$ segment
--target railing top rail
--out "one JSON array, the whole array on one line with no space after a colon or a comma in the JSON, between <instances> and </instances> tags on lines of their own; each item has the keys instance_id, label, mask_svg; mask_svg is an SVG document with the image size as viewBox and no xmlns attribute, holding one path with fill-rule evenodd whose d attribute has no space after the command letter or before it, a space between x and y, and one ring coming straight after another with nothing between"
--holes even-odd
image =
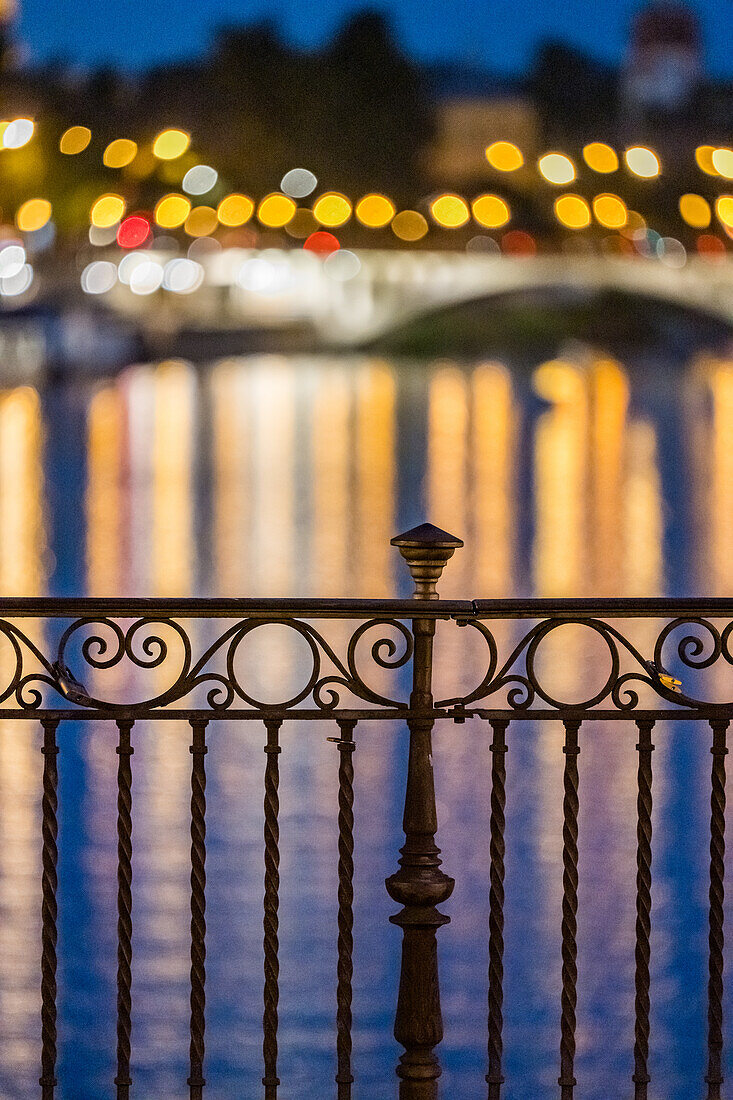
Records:
<instances>
[{"instance_id":1,"label":"railing top rail","mask_svg":"<svg viewBox=\"0 0 733 1100\"><path fill-rule=\"evenodd\" d=\"M696 597L684 598L654 597L610 598L548 598L473 600L471 604L474 616L481 618L520 618L539 619L547 617L569 617L578 618L607 617L624 618L661 616L670 618L685 617L691 618L703 616L720 617L733 616L733 598Z\"/></svg>"},{"instance_id":2,"label":"railing top rail","mask_svg":"<svg viewBox=\"0 0 733 1100\"><path fill-rule=\"evenodd\" d=\"M733 598L694 597L688 598L524 598L474 600L247 598L4 597L0 596L0 616L9 618L106 616L126 618L153 616L193 618L363 618L450 618L541 619L549 617L589 618L598 617L632 618L637 617L733 617Z\"/></svg>"}]
</instances>

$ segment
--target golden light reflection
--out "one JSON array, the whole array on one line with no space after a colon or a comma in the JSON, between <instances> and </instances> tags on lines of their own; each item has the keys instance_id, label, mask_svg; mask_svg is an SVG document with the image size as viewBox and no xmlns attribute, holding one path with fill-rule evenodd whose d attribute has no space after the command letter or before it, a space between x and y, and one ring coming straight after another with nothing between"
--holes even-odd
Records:
<instances>
[{"instance_id":1,"label":"golden light reflection","mask_svg":"<svg viewBox=\"0 0 733 1100\"><path fill-rule=\"evenodd\" d=\"M733 362L722 360L711 365L709 382L712 398L712 465L706 521L706 526L710 533L711 549L709 571L713 592L720 596L729 596L733 590L733 448L730 443L733 436Z\"/></svg>"},{"instance_id":2,"label":"golden light reflection","mask_svg":"<svg viewBox=\"0 0 733 1100\"><path fill-rule=\"evenodd\" d=\"M312 468L311 472L313 516L312 559L309 579L314 596L322 592L324 597L338 597L357 579L348 575L351 513L351 468L350 457L351 395L348 375L339 371L326 378L320 372L313 399L312 444Z\"/></svg>"},{"instance_id":3,"label":"golden light reflection","mask_svg":"<svg viewBox=\"0 0 733 1100\"><path fill-rule=\"evenodd\" d=\"M89 404L87 426L87 480L86 503L87 565L87 591L90 596L113 596L124 590L123 569L125 558L125 525L124 521L126 500L121 479L123 456L125 412L122 394L116 387L107 387L94 395Z\"/></svg>"},{"instance_id":4,"label":"golden light reflection","mask_svg":"<svg viewBox=\"0 0 733 1100\"><path fill-rule=\"evenodd\" d=\"M194 547L192 466L194 453L196 380L193 370L184 362L170 361L157 366L153 378L154 410L152 467L153 480L152 519L152 592L159 596L178 596L190 593L193 584Z\"/></svg>"},{"instance_id":5,"label":"golden light reflection","mask_svg":"<svg viewBox=\"0 0 733 1100\"><path fill-rule=\"evenodd\" d=\"M652 424L643 419L630 423L627 438L627 467L624 498L625 541L626 545L624 591L628 596L660 594L663 589L663 521L661 480L658 462L656 431Z\"/></svg>"},{"instance_id":6,"label":"golden light reflection","mask_svg":"<svg viewBox=\"0 0 733 1100\"><path fill-rule=\"evenodd\" d=\"M218 363L211 375L212 454L214 475L213 538L214 589L227 597L248 593L249 579L250 463L250 442L249 419L251 411L247 382L248 374L235 360Z\"/></svg>"},{"instance_id":7,"label":"golden light reflection","mask_svg":"<svg viewBox=\"0 0 733 1100\"><path fill-rule=\"evenodd\" d=\"M77 155L87 148L91 140L91 130L85 126L72 126L64 132L60 140L59 146L61 153L68 155Z\"/></svg>"},{"instance_id":8,"label":"golden light reflection","mask_svg":"<svg viewBox=\"0 0 733 1100\"><path fill-rule=\"evenodd\" d=\"M617 170L619 163L617 154L611 146L601 142L593 142L586 145L583 150L583 156L588 166L594 171L598 173L611 173Z\"/></svg>"},{"instance_id":9,"label":"golden light reflection","mask_svg":"<svg viewBox=\"0 0 733 1100\"><path fill-rule=\"evenodd\" d=\"M250 392L253 405L252 434L253 494L252 575L254 579L253 595L288 596L297 590L305 576L303 572L294 577L295 557L295 502L301 483L296 483L295 425L296 419L294 369L292 362L283 357L267 356L251 366ZM307 476L300 463L297 468L303 478Z\"/></svg>"},{"instance_id":10,"label":"golden light reflection","mask_svg":"<svg viewBox=\"0 0 733 1100\"><path fill-rule=\"evenodd\" d=\"M364 225L370 228L382 228L389 224L396 212L396 208L390 199L381 194L372 193L363 197L357 204L355 212L358 220Z\"/></svg>"},{"instance_id":11,"label":"golden light reflection","mask_svg":"<svg viewBox=\"0 0 733 1100\"><path fill-rule=\"evenodd\" d=\"M570 361L552 360L539 367L534 374L534 389L552 407L541 415L536 427L534 461L536 527L534 551L535 590L538 596L577 596L585 575L585 527L584 520L586 488L588 411L588 395L583 371Z\"/></svg>"},{"instance_id":12,"label":"golden light reflection","mask_svg":"<svg viewBox=\"0 0 733 1100\"><path fill-rule=\"evenodd\" d=\"M359 370L356 381L355 405L356 437L356 501L354 563L355 583L359 582L360 594L367 598L387 598L393 595L394 556L389 541L394 533L396 483L395 454L397 436L396 425L396 383L392 367L386 362L375 360L366 364Z\"/></svg>"},{"instance_id":13,"label":"golden light reflection","mask_svg":"<svg viewBox=\"0 0 733 1100\"><path fill-rule=\"evenodd\" d=\"M592 360L589 372L590 398L591 495L590 528L593 533L592 544L592 559L588 584L594 594L609 596L618 595L622 579L622 567L624 548L619 529L619 517L623 512L624 490L624 469L626 422L629 399L629 387L627 375L617 362L603 357Z\"/></svg>"},{"instance_id":14,"label":"golden light reflection","mask_svg":"<svg viewBox=\"0 0 733 1100\"><path fill-rule=\"evenodd\" d=\"M46 537L43 514L43 485L41 408L38 393L30 387L21 387L0 394L0 515L0 590L6 596L28 596L41 594L46 586L45 565Z\"/></svg>"},{"instance_id":15,"label":"golden light reflection","mask_svg":"<svg viewBox=\"0 0 733 1100\"><path fill-rule=\"evenodd\" d=\"M679 204L680 213L684 221L693 228L703 229L709 227L711 220L711 210L708 201L700 195L692 193L687 193L680 197Z\"/></svg>"},{"instance_id":16,"label":"golden light reflection","mask_svg":"<svg viewBox=\"0 0 733 1100\"><path fill-rule=\"evenodd\" d=\"M698 166L706 175L717 176L718 174L713 162L713 155L716 147L711 145L701 145L696 148L695 157Z\"/></svg>"},{"instance_id":17,"label":"golden light reflection","mask_svg":"<svg viewBox=\"0 0 733 1100\"><path fill-rule=\"evenodd\" d=\"M522 167L524 160L522 152L514 143L504 140L495 142L485 149L485 153L487 160L491 166L500 171L510 172Z\"/></svg>"},{"instance_id":18,"label":"golden light reflection","mask_svg":"<svg viewBox=\"0 0 733 1100\"><path fill-rule=\"evenodd\" d=\"M473 428L471 438L473 474L472 481L472 510L474 522L473 532L475 565L473 583L481 598L502 598L513 592L514 516L514 488L516 417L511 377L505 367L497 362L477 365L471 376L473 415Z\"/></svg>"},{"instance_id":19,"label":"golden light reflection","mask_svg":"<svg viewBox=\"0 0 733 1100\"><path fill-rule=\"evenodd\" d=\"M468 511L467 469L469 429L469 388L466 374L453 364L445 364L436 369L429 381L428 402L427 478L426 492L427 513L435 525L461 537L467 531ZM452 598L465 589L465 556L457 556L451 570L446 570L441 580L441 595L445 598Z\"/></svg>"}]
</instances>

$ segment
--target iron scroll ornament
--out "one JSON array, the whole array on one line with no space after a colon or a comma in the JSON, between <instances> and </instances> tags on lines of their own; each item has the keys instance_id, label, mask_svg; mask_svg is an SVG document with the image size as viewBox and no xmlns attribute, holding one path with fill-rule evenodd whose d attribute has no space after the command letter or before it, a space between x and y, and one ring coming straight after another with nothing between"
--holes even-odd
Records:
<instances>
[{"instance_id":1,"label":"iron scroll ornament","mask_svg":"<svg viewBox=\"0 0 733 1100\"><path fill-rule=\"evenodd\" d=\"M659 698L678 707L730 713L733 701L716 702L697 698L682 686L674 690L666 686L659 672L665 668L665 654L672 643L671 636L680 629L698 627L700 634L684 634L676 645L676 657L690 671L699 671L712 667L720 658L732 666L731 638L733 631L733 620L720 630L708 619L701 617L678 617L665 624L654 641L653 660L646 658L614 625L597 618L582 618L569 616L541 620L526 632L500 666L499 647L493 632L484 620L463 618L457 619L459 627L471 626L482 635L489 652L487 669L480 683L466 695L437 701L436 707L460 710L506 690L506 702L511 709L520 713L530 711L539 699L553 710L590 711L606 702L621 712L634 712L639 705L639 693L635 686L647 685ZM554 698L542 684L537 667L537 656L542 642L556 629L567 624L592 629L606 644L610 658L610 669L604 683L593 695L579 701L565 701ZM636 665L631 671L621 671L630 659Z\"/></svg>"},{"instance_id":2,"label":"iron scroll ornament","mask_svg":"<svg viewBox=\"0 0 733 1100\"><path fill-rule=\"evenodd\" d=\"M25 633L9 620L0 619L0 637L8 640L13 656L9 678L0 687L0 705L13 697L22 710L43 711L45 695L51 690L73 707L114 712L136 708L149 712L188 698L198 688L207 686L206 701L213 714L226 711L238 700L254 710L264 712L292 710L310 697L315 707L327 713L337 710L345 693L379 707L404 710L406 702L386 696L371 687L359 667L359 644L371 630L384 629L369 648L372 661L380 668L394 672L409 663L413 652L413 634L402 621L388 617L363 620L350 634L344 659L340 658L325 637L309 621L286 617L252 618L237 621L212 642L197 659L189 634L180 622L168 616L142 616L126 627L110 617L86 616L72 621L59 640L56 659L51 661ZM305 641L310 662L299 689L287 699L267 703L246 690L237 667L237 654L244 639L261 627L276 625L292 630ZM150 671L171 666L171 678L164 689L136 701L120 703L93 695L84 685L90 670L108 670L127 661L137 668ZM26 670L31 660L38 668ZM210 667L218 661L220 670Z\"/></svg>"}]
</instances>

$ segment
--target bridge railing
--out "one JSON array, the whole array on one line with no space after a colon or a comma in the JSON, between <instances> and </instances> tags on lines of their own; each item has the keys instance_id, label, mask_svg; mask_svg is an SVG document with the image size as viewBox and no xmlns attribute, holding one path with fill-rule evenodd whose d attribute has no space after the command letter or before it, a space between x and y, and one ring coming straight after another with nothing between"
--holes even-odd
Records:
<instances>
[{"instance_id":1,"label":"bridge railing","mask_svg":"<svg viewBox=\"0 0 733 1100\"><path fill-rule=\"evenodd\" d=\"M337 1100L352 1098L352 1016L354 865L354 751L373 723L400 720L410 729L401 859L385 886L401 910L390 919L402 930L402 955L394 1033L403 1050L396 1070L401 1100L436 1100L441 1069L436 1049L443 1038L436 933L450 919L438 909L449 899L455 882L441 867L431 744L435 722L481 720L491 732L490 850L486 1096L501 1100L503 1083L504 898L507 757L513 722L558 721L564 728L561 949L558 965L559 1096L574 1097L577 976L579 756L585 722L601 719L625 723L635 731L638 762L635 981L635 1032L629 1056L636 1100L646 1100L649 1085L652 846L653 732L656 722L686 720L705 724L712 753L711 779L707 1100L720 1099L723 1076L723 999L725 772L726 738L733 707L730 697L716 702L694 688L710 670L730 671L733 600L556 600L440 601L435 588L443 568L462 541L425 524L393 540L409 566L416 587L413 600L374 601L9 599L0 601L0 719L39 721L43 730L40 1088L42 1099L53 1100L57 1086L58 757L65 722L112 721L117 727L117 1097L128 1098L135 1078L132 1021L133 887L133 757L136 723L183 720L190 726L191 778L190 1098L202 1098L205 1090L206 920L206 757L208 728L221 720L254 722L263 725L264 840L262 1083L265 1100L278 1098L279 898L279 761L282 726L290 721L330 721L338 754L338 894L334 902L338 968L334 977L334 1037L337 1059ZM539 650L554 632L571 624L607 649L610 665L606 680L588 697L576 702L555 698L545 680ZM245 682L241 653L262 628L276 624L292 632L306 652L302 684L285 699L262 701ZM433 699L433 647L438 620L476 633L485 654L485 672L475 687L452 699ZM115 690L101 690L106 676L125 665L134 671L134 682L114 680ZM644 619L644 647L619 624ZM510 622L512 643L498 627Z\"/></svg>"}]
</instances>

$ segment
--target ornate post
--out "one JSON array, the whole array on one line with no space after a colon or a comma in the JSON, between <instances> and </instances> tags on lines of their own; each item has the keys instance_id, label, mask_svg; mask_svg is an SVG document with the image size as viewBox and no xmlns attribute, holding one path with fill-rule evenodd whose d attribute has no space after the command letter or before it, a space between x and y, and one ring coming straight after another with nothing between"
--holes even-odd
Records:
<instances>
[{"instance_id":1,"label":"ornate post","mask_svg":"<svg viewBox=\"0 0 733 1100\"><path fill-rule=\"evenodd\" d=\"M435 842L437 818L431 749L431 733L433 725L432 655L435 620L418 616L411 621L414 636L413 687L410 700L408 771L403 822L405 843L401 850L400 869L385 882L390 896L404 908L389 920L403 929L401 973L394 1032L396 1040L405 1048L396 1071L400 1081L400 1100L437 1100L441 1068L434 1048L443 1037L439 987L436 931L450 920L435 907L450 898L455 882L441 870L440 851ZM438 600L436 585L444 566L463 541L427 523L392 539L407 563L415 583L414 600Z\"/></svg>"}]
</instances>

